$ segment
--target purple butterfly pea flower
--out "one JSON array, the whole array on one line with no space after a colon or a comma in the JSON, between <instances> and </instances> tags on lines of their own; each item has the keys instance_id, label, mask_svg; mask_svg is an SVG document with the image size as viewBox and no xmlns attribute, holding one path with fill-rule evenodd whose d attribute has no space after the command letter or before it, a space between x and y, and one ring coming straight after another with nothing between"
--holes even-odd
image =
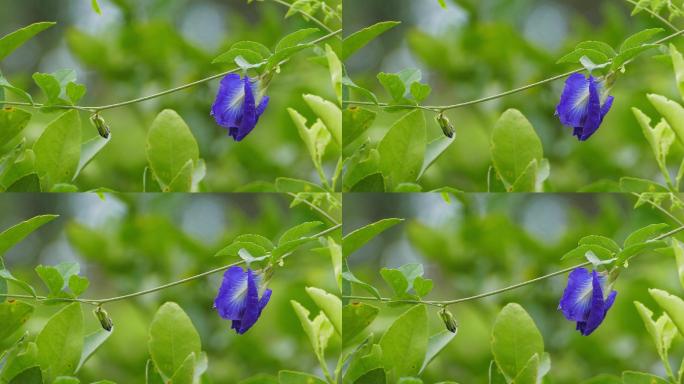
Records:
<instances>
[{"instance_id":1,"label":"purple butterfly pea flower","mask_svg":"<svg viewBox=\"0 0 684 384\"><path fill-rule=\"evenodd\" d=\"M229 73L221 80L217 96L211 110L211 116L213 116L217 124L228 129L230 135L236 141L241 141L253 130L268 104L269 100L268 96L262 96L263 90L258 79L252 79L246 75L243 77L234 73Z\"/></svg>"},{"instance_id":2,"label":"purple butterfly pea flower","mask_svg":"<svg viewBox=\"0 0 684 384\"><path fill-rule=\"evenodd\" d=\"M590 75L587 79L583 74L576 73L569 76L565 83L565 87L561 95L560 101L556 108L555 116L558 116L562 124L573 128L573 135L577 137L579 141L584 141L597 131L605 116L609 111L614 100L613 96L609 96L605 88L605 81L599 81Z\"/></svg>"},{"instance_id":3,"label":"purple butterfly pea flower","mask_svg":"<svg viewBox=\"0 0 684 384\"><path fill-rule=\"evenodd\" d=\"M568 283L559 304L558 308L568 320L577 322L576 328L582 335L586 336L592 333L603 321L608 311L614 303L617 293L614 289L606 296L604 291L606 291L608 281L607 276L598 273L594 270L590 272L584 268L577 268L569 274Z\"/></svg>"},{"instance_id":4,"label":"purple butterfly pea flower","mask_svg":"<svg viewBox=\"0 0 684 384\"><path fill-rule=\"evenodd\" d=\"M257 274L249 268L245 271L240 266L232 266L224 274L222 283L214 303L214 306L222 318L228 320L232 320L231 329L233 329L239 334L243 334L255 324L270 299L272 291L269 289L265 289L262 294L261 298L259 298L259 292L261 288L261 280L262 276Z\"/></svg>"}]
</instances>

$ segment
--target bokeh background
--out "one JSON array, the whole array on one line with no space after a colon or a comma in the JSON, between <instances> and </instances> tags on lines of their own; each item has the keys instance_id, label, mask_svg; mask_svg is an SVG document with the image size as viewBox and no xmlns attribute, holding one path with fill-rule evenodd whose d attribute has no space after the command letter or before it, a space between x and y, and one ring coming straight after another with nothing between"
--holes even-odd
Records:
<instances>
[{"instance_id":1,"label":"bokeh background","mask_svg":"<svg viewBox=\"0 0 684 384\"><path fill-rule=\"evenodd\" d=\"M51 72L69 67L77 71L79 81L89 88L80 105L103 105L144 96L197 80L233 68L224 64L210 64L213 59L237 41L246 40L256 41L272 48L281 37L296 30L315 26L296 15L284 20L287 8L269 1L247 4L247 0L101 0L102 17L91 9L89 0L26 1L0 0L0 36L37 21L57 21L57 25L40 34L3 61L1 69L10 82L29 91L37 102L44 101L31 77L34 72ZM81 190L103 187L126 192L142 191L143 171L146 164L145 147L146 132L155 116L165 108L175 109L187 122L199 143L200 155L207 163L206 190L217 192L249 189L252 184L273 183L276 177L283 176L316 181L317 177L305 146L287 112L286 107L294 108L311 120L314 116L302 100L301 94L312 93L328 99L335 99L326 67L308 60L314 54L308 50L298 54L272 81L268 91L270 105L253 132L238 144L208 115L218 88L218 80L146 102L106 111L102 115L111 127L114 138L77 180ZM56 113L45 115L37 113L25 131L30 143L41 134L46 124L56 117ZM88 114L82 113L84 141L98 134L88 121Z\"/></svg>"},{"instance_id":2,"label":"bokeh background","mask_svg":"<svg viewBox=\"0 0 684 384\"><path fill-rule=\"evenodd\" d=\"M215 195L149 194L100 196L92 194L56 195L13 195L0 198L0 231L38 214L60 214L59 218L36 231L5 255L5 265L15 276L32 284L40 294L47 291L33 270L37 264L52 265L67 261L79 261L82 275L90 279L90 286L83 298L111 297L157 286L234 262L232 258L212 256L240 234L255 233L276 240L287 228L303 222L321 219L304 205L289 209L290 200L287 196L265 194ZM257 374L274 375L281 369L319 373L313 352L289 301L295 299L314 312L315 307L303 288L316 285L333 293L336 289L329 256L312 251L318 244L314 243L288 257L284 268L277 269L269 285L274 294L257 324L244 335L236 335L230 328L230 322L221 319L213 308L213 301L221 281L222 273L154 293L105 305L115 324L113 334L85 365L78 376L84 383L107 379L120 383L144 383L145 364L149 356L147 345L149 324L158 308L166 301L175 301L187 312L201 337L203 350L208 353L210 383L236 383ZM0 344L0 350L6 348L26 329L33 338L59 306L37 304L35 313L23 329ZM88 334L100 328L90 306L84 305L85 330ZM330 358L335 360L340 338L331 340Z\"/></svg>"},{"instance_id":3,"label":"bokeh background","mask_svg":"<svg viewBox=\"0 0 684 384\"><path fill-rule=\"evenodd\" d=\"M444 300L465 297L503 287L571 266L579 262L560 262L561 256L576 246L579 239L589 234L604 235L621 243L631 231L653 223L670 222L658 211L647 206L632 209L635 198L619 194L472 194L446 202L441 194L414 194L370 195L346 194L344 201L345 233L383 218L398 217L407 220L377 237L349 258L350 268L357 277L378 287L385 298L391 295L391 290L381 278L379 270L384 267L395 268L407 263L417 262L424 264L426 277L434 280L434 289L426 300ZM486 383L492 354L490 349L491 331L496 316L507 303L518 302L529 312L543 335L546 349L551 358L550 382L576 384L599 374L620 375L623 370L638 370L664 375L663 370L652 342L633 303L636 299L660 314L647 288L660 288L679 296L684 294L678 279L674 257L650 252L632 260L615 285L617 299L603 324L592 335L585 337L575 330L575 324L566 320L556 308L567 281L567 274L498 295L449 307L460 323L458 334L430 365L422 377L427 384L450 379L460 383ZM370 328L378 338L406 307L380 305L381 313ZM681 337L676 337L671 352L672 366L678 367L684 351ZM430 335L444 329L436 308L428 307L430 319ZM355 294L368 295L364 290L355 288Z\"/></svg>"},{"instance_id":4,"label":"bokeh background","mask_svg":"<svg viewBox=\"0 0 684 384\"><path fill-rule=\"evenodd\" d=\"M347 61L348 72L356 83L374 91L383 102L389 100L376 78L378 72L396 72L409 67L422 69L423 81L432 86L432 95L423 103L427 105L445 105L479 98L531 83L576 68L572 65L555 63L578 43L587 40L602 40L616 47L628 36L643 29L659 27L666 29L660 37L672 32L660 22L644 12L630 18L632 5L624 0L447 0L448 8L443 10L436 0L392 0L392 7L384 1L346 0L344 4L344 29L347 34L380 21L395 20L403 23L382 35ZM507 108L516 108L522 111L534 126L543 143L544 155L550 160L551 174L546 187L548 191L572 192L585 189L617 190L617 181L623 176L661 180L653 155L630 108L636 106L655 119L657 115L646 99L646 93L659 93L679 102L682 98L677 91L670 59L654 49L630 65L626 74L619 77L613 89L615 102L599 131L586 142L579 143L571 134L571 129L562 126L554 114L563 86L562 80L497 100L447 112L456 129L456 141L421 180L425 190L447 186L475 192L487 191L487 170L491 164L489 138L496 120ZM378 141L399 116L399 112L380 114L369 134L373 140ZM670 162L675 173L683 154L681 144L674 144ZM429 138L439 137L442 132L428 113ZM680 50L684 49L684 41L680 38L672 41ZM682 25L682 20L674 20L675 25Z\"/></svg>"}]
</instances>

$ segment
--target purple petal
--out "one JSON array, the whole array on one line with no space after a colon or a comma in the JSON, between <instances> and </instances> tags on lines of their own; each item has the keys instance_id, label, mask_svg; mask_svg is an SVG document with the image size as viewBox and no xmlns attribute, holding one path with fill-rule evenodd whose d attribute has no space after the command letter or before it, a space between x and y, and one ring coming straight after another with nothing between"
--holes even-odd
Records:
<instances>
[{"instance_id":1,"label":"purple petal","mask_svg":"<svg viewBox=\"0 0 684 384\"><path fill-rule=\"evenodd\" d=\"M217 124L225 128L236 127L242 116L243 82L238 74L231 73L225 76L220 82L218 94L212 107L211 114L214 118Z\"/></svg>"},{"instance_id":2,"label":"purple petal","mask_svg":"<svg viewBox=\"0 0 684 384\"><path fill-rule=\"evenodd\" d=\"M248 275L240 266L233 266L227 270L224 274L223 280L216 298L215 299L214 306L222 318L230 320L239 320L248 304L246 297L248 285Z\"/></svg>"},{"instance_id":3,"label":"purple petal","mask_svg":"<svg viewBox=\"0 0 684 384\"><path fill-rule=\"evenodd\" d=\"M603 105L601 107L601 123L605 117L610 110L612 106L614 100L614 96L608 96L605 101Z\"/></svg>"},{"instance_id":4,"label":"purple petal","mask_svg":"<svg viewBox=\"0 0 684 384\"><path fill-rule=\"evenodd\" d=\"M559 304L559 308L568 320L581 322L587 320L591 304L592 294L592 277L588 270L584 268L577 268L568 275L568 283L565 289Z\"/></svg>"},{"instance_id":5,"label":"purple petal","mask_svg":"<svg viewBox=\"0 0 684 384\"><path fill-rule=\"evenodd\" d=\"M240 334L244 333L256 323L261 311L259 306L258 289L257 282L252 271L248 269L247 295L246 300L247 304L243 315L240 320L239 329L236 330Z\"/></svg>"},{"instance_id":6,"label":"purple petal","mask_svg":"<svg viewBox=\"0 0 684 384\"><path fill-rule=\"evenodd\" d=\"M586 112L587 113L581 134L578 138L580 141L584 141L594 134L599 127L602 121L602 109L600 104L599 85L591 75L589 78L589 97Z\"/></svg>"},{"instance_id":7,"label":"purple petal","mask_svg":"<svg viewBox=\"0 0 684 384\"><path fill-rule=\"evenodd\" d=\"M607 312L614 303L617 292L613 291L609 294L608 299L604 301L602 282L595 270L593 273L593 294L591 310L585 326L581 333L586 336L592 333L602 323L606 316Z\"/></svg>"},{"instance_id":8,"label":"purple petal","mask_svg":"<svg viewBox=\"0 0 684 384\"><path fill-rule=\"evenodd\" d=\"M257 116L257 120L263 113L268 105L270 99L268 96L264 96L257 107L256 112Z\"/></svg>"},{"instance_id":9,"label":"purple petal","mask_svg":"<svg viewBox=\"0 0 684 384\"><path fill-rule=\"evenodd\" d=\"M571 127L578 127L583 126L587 112L587 102L589 98L589 81L581 74L577 73L569 76L566 80L564 89L561 95L560 101L556 108L556 115L558 115L560 120L563 125Z\"/></svg>"},{"instance_id":10,"label":"purple petal","mask_svg":"<svg viewBox=\"0 0 684 384\"><path fill-rule=\"evenodd\" d=\"M249 77L245 76L243 81L244 83L244 98L242 106L242 117L236 129L231 129L230 134L236 141L240 141L250 133L255 126L257 121L255 99L252 85L251 85Z\"/></svg>"}]
</instances>

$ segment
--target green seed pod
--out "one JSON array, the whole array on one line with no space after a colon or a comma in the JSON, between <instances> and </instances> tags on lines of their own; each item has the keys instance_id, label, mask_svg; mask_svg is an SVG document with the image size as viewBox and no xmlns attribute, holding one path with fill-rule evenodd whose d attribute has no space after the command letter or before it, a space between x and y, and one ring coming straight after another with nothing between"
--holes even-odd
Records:
<instances>
[{"instance_id":1,"label":"green seed pod","mask_svg":"<svg viewBox=\"0 0 684 384\"><path fill-rule=\"evenodd\" d=\"M103 329L107 331L111 331L113 327L113 323L111 318L109 315L102 307L98 306L94 311L95 316L96 316L100 323Z\"/></svg>"},{"instance_id":2,"label":"green seed pod","mask_svg":"<svg viewBox=\"0 0 684 384\"><path fill-rule=\"evenodd\" d=\"M98 114L97 113L93 115L92 115L90 119L92 124L96 127L100 136L106 139L109 138L110 133L110 129L103 118Z\"/></svg>"},{"instance_id":3,"label":"green seed pod","mask_svg":"<svg viewBox=\"0 0 684 384\"><path fill-rule=\"evenodd\" d=\"M452 139L455 133L455 130L453 126L443 112L436 117L436 120L440 126L445 136Z\"/></svg>"},{"instance_id":4,"label":"green seed pod","mask_svg":"<svg viewBox=\"0 0 684 384\"><path fill-rule=\"evenodd\" d=\"M459 327L458 322L450 311L448 311L446 307L443 307L439 314L447 329L448 330L453 333L456 333L458 328Z\"/></svg>"}]
</instances>

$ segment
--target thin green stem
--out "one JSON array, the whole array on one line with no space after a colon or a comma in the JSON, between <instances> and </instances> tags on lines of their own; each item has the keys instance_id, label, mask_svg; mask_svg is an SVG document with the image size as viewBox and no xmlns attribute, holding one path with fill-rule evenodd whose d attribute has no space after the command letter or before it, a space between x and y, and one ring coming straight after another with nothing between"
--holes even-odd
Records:
<instances>
[{"instance_id":1,"label":"thin green stem","mask_svg":"<svg viewBox=\"0 0 684 384\"><path fill-rule=\"evenodd\" d=\"M669 218L681 226L684 226L684 222L675 216L670 212L664 208L660 205L649 199L646 200L646 202L664 214ZM640 194L634 192L630 193L635 197L640 198Z\"/></svg>"},{"instance_id":2,"label":"thin green stem","mask_svg":"<svg viewBox=\"0 0 684 384\"><path fill-rule=\"evenodd\" d=\"M332 29L329 27L324 23L315 17L308 13L304 11L300 8L296 8L295 11L310 19L320 26L322 28L328 32L332 32ZM288 9L292 9L292 4L282 0L270 0L276 3L287 7Z\"/></svg>"},{"instance_id":3,"label":"thin green stem","mask_svg":"<svg viewBox=\"0 0 684 384\"><path fill-rule=\"evenodd\" d=\"M152 288L123 295L116 296L108 298L96 299L74 298L49 298L45 296L38 296L14 294L0 294L1 297L20 299L32 299L37 301L64 302L78 302L98 306L103 304L127 299L148 294L193 281L209 275L224 271L231 267L244 264L244 259L236 262L209 270L195 275L172 282ZM324 236L341 228L341 224L337 224L308 238L314 239ZM290 256L292 252L282 255L281 260Z\"/></svg>"},{"instance_id":4,"label":"thin green stem","mask_svg":"<svg viewBox=\"0 0 684 384\"><path fill-rule=\"evenodd\" d=\"M529 84L503 92L496 94L472 100L454 104L446 105L437 105L433 106L425 105L392 105L388 103L379 103L351 100L345 101L345 103L355 105L363 105L376 106L380 108L418 109L428 110L437 113L441 113L448 110L470 106L508 96L517 93L567 77L573 74L585 71L586 69L582 67L568 72L557 75ZM649 44L661 44L678 36L684 33L684 30L679 30L672 26L675 30L675 32L661 39ZM634 60L633 59L623 63L626 65ZM609 60L606 64L611 64L613 60Z\"/></svg>"},{"instance_id":5,"label":"thin green stem","mask_svg":"<svg viewBox=\"0 0 684 384\"><path fill-rule=\"evenodd\" d=\"M97 113L102 111L116 108L138 103L153 99L183 90L220 78L240 70L240 68L234 68L227 71L220 73L160 92L153 94L129 100L107 105L95 106L52 105L48 106L51 108L62 109L73 109L93 113ZM0 101L0 104L38 108L46 107L46 104L9 101ZM343 31L339 29L335 31L331 31L327 34L310 42L306 43L306 45L312 46L339 34ZM286 63L287 59L280 62L279 65Z\"/></svg>"},{"instance_id":6,"label":"thin green stem","mask_svg":"<svg viewBox=\"0 0 684 384\"><path fill-rule=\"evenodd\" d=\"M343 296L344 299L370 301L377 301L389 303L420 304L429 305L439 307L445 307L449 305L476 300L496 295L532 284L560 275L567 273L577 268L591 265L591 262L587 261L568 268L563 269L529 280L498 289L471 296L456 299L439 301L435 300L396 300L391 298L381 297L380 298L369 296ZM653 238L652 241L665 239L678 233L684 231L684 224L668 232Z\"/></svg>"},{"instance_id":7,"label":"thin green stem","mask_svg":"<svg viewBox=\"0 0 684 384\"><path fill-rule=\"evenodd\" d=\"M668 20L657 13L646 7L642 9L647 12L675 31L678 31L678 28L670 22ZM639 4L635 1L631 0L624 0L630 3L635 6Z\"/></svg>"},{"instance_id":8,"label":"thin green stem","mask_svg":"<svg viewBox=\"0 0 684 384\"><path fill-rule=\"evenodd\" d=\"M302 202L323 216L327 219L332 223L336 225L340 224L338 220L337 220L328 213L326 211L305 199L299 199L296 193L288 192L287 194L292 197Z\"/></svg>"}]
</instances>

